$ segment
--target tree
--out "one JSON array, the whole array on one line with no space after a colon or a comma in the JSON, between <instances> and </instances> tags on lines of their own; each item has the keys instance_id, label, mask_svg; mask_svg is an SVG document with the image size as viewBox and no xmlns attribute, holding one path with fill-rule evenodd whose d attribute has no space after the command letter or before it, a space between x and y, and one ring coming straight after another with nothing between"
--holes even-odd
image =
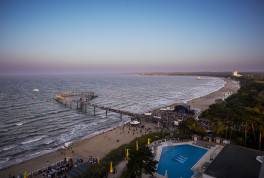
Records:
<instances>
[{"instance_id":1,"label":"tree","mask_svg":"<svg viewBox=\"0 0 264 178\"><path fill-rule=\"evenodd\" d=\"M230 139L232 139L232 133L236 136L234 140L240 140L241 135L244 139L244 145L248 147L257 146L257 141L259 150L263 144L262 145L262 140L264 133L264 88L264 75L256 74L251 74L235 79L240 81L241 88L238 91L238 92L229 97L224 101L209 106L209 108L203 112L201 116L208 119L215 123L211 129L215 133L221 133L223 137L223 135L225 130L225 137L229 136L228 135L228 130L230 130ZM221 121L224 125L217 123ZM250 130L252 130L252 135L250 131ZM243 143L239 141L239 144Z\"/></svg>"},{"instance_id":2,"label":"tree","mask_svg":"<svg viewBox=\"0 0 264 178\"><path fill-rule=\"evenodd\" d=\"M188 117L186 120L188 128L191 130L193 130L193 131L197 129L198 125L197 119L196 121L193 117Z\"/></svg>"},{"instance_id":3,"label":"tree","mask_svg":"<svg viewBox=\"0 0 264 178\"><path fill-rule=\"evenodd\" d=\"M84 173L77 177L82 178L88 178L86 177L93 178L98 178L105 177L106 173L107 175L107 171L109 167L108 164L106 169L105 165L104 167L104 165L100 164L101 165L95 164L93 164L89 166L89 170L88 168Z\"/></svg>"},{"instance_id":4,"label":"tree","mask_svg":"<svg viewBox=\"0 0 264 178\"><path fill-rule=\"evenodd\" d=\"M248 106L247 110L251 115L250 119L252 119L254 123L256 123L259 133L259 144L258 149L261 150L261 144L262 136L264 133L264 111L262 110L262 106L258 107L250 108Z\"/></svg>"},{"instance_id":5,"label":"tree","mask_svg":"<svg viewBox=\"0 0 264 178\"><path fill-rule=\"evenodd\" d=\"M184 135L193 133L200 134L206 134L207 130L204 128L200 128L198 124L197 120L192 117L188 117L187 119L181 122L180 123L178 127L179 131Z\"/></svg>"},{"instance_id":6,"label":"tree","mask_svg":"<svg viewBox=\"0 0 264 178\"><path fill-rule=\"evenodd\" d=\"M127 167L131 178L132 177L141 177L143 173L152 175L153 177L153 174L156 170L156 163L157 165L158 161L153 160L153 155L150 149L150 148L145 145L140 145L139 149L137 152L135 149L131 150L130 155L130 159L128 162Z\"/></svg>"},{"instance_id":7,"label":"tree","mask_svg":"<svg viewBox=\"0 0 264 178\"><path fill-rule=\"evenodd\" d=\"M225 127L222 122L221 122L217 121L219 122L215 122L212 127L212 132L216 134L223 134L224 133Z\"/></svg>"},{"instance_id":8,"label":"tree","mask_svg":"<svg viewBox=\"0 0 264 178\"><path fill-rule=\"evenodd\" d=\"M180 122L178 128L178 129L182 135L185 135L190 133L190 130L186 121L185 119L184 121Z\"/></svg>"}]
</instances>

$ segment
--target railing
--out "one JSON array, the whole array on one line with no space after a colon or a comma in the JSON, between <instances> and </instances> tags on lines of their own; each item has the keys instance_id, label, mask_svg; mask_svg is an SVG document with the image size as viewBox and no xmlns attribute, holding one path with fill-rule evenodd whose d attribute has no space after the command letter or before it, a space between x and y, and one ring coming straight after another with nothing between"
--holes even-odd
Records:
<instances>
[{"instance_id":1,"label":"railing","mask_svg":"<svg viewBox=\"0 0 264 178\"><path fill-rule=\"evenodd\" d=\"M76 91L73 91L69 92L65 92L59 93L57 94L55 99L62 102L64 101L66 105L68 103L65 101L70 101L70 103L71 105L71 102L75 102L75 103L87 106L91 106L92 107L101 109L107 111L118 113L122 115L134 116L135 117L140 117L144 116L143 114L139 114L126 111L122 111L122 110L115 109L108 107L98 105L90 103L87 101L97 96L95 94L94 92L84 92ZM81 94L87 94L83 96L78 100L74 100L70 98L67 97L69 96L73 96L78 95Z\"/></svg>"}]
</instances>

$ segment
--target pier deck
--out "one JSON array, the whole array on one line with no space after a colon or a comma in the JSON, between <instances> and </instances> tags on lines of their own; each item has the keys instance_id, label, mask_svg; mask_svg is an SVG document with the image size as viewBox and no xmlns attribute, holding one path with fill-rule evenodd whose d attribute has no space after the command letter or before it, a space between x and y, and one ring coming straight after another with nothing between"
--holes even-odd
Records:
<instances>
[{"instance_id":1,"label":"pier deck","mask_svg":"<svg viewBox=\"0 0 264 178\"><path fill-rule=\"evenodd\" d=\"M54 99L61 103L72 105L72 103L76 103L77 104L77 108L81 108L85 107L85 109L87 109L86 107L89 106L94 108L94 113L95 115L95 110L96 108L107 111L106 112L106 116L108 111L111 112L120 113L118 114L124 115L136 117L147 117L143 114L139 114L126 111L123 111L118 109L114 109L110 107L102 106L90 103L88 101L96 97L97 97L94 92L84 92L76 91L72 91L70 92L66 92L58 93ZM86 94L79 99L80 100L75 100L67 97L72 96L83 95L81 94Z\"/></svg>"}]
</instances>

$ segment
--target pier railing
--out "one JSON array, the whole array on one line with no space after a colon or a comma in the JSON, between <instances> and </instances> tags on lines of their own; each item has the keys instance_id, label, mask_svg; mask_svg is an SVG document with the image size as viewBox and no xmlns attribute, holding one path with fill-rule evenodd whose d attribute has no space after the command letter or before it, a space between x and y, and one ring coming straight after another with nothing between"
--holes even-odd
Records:
<instances>
[{"instance_id":1,"label":"pier railing","mask_svg":"<svg viewBox=\"0 0 264 178\"><path fill-rule=\"evenodd\" d=\"M65 105L69 104L71 106L73 102L77 104L77 108L85 108L85 110L87 110L87 106L93 107L94 109L94 113L95 115L95 110L96 108L107 111L106 112L106 117L108 111L111 112L119 113L121 118L123 116L121 115L126 115L136 117L142 117L146 115L134 113L126 111L123 111L118 109L114 109L110 107L102 106L95 104L89 103L88 101L96 97L97 97L94 92L84 92L76 91L72 91L70 92L66 92L58 93L54 99L61 103L64 103ZM86 94L79 99L80 100L75 100L67 97L72 96L83 95L81 94Z\"/></svg>"}]
</instances>

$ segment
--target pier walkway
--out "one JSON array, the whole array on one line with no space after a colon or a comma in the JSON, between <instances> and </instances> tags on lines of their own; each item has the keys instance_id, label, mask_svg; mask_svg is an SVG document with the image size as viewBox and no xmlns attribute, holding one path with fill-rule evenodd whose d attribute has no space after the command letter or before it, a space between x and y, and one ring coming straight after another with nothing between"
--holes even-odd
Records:
<instances>
[{"instance_id":1,"label":"pier walkway","mask_svg":"<svg viewBox=\"0 0 264 178\"><path fill-rule=\"evenodd\" d=\"M66 92L58 93L54 99L57 101L66 105L69 104L71 107L73 102L77 104L77 108L81 108L81 109L85 108L85 110L87 110L87 106L93 107L94 109L94 113L95 115L95 110L96 108L107 111L106 112L106 117L108 111L111 112L119 113L121 117L123 115L124 115L136 117L147 117L143 114L139 114L126 111L118 110L120 109L115 109L108 107L98 105L90 103L88 101L96 97L97 97L94 92L87 92L74 91L70 92ZM80 98L81 99L75 100L67 97L71 96L75 96L82 95L84 94L85 95Z\"/></svg>"}]
</instances>

